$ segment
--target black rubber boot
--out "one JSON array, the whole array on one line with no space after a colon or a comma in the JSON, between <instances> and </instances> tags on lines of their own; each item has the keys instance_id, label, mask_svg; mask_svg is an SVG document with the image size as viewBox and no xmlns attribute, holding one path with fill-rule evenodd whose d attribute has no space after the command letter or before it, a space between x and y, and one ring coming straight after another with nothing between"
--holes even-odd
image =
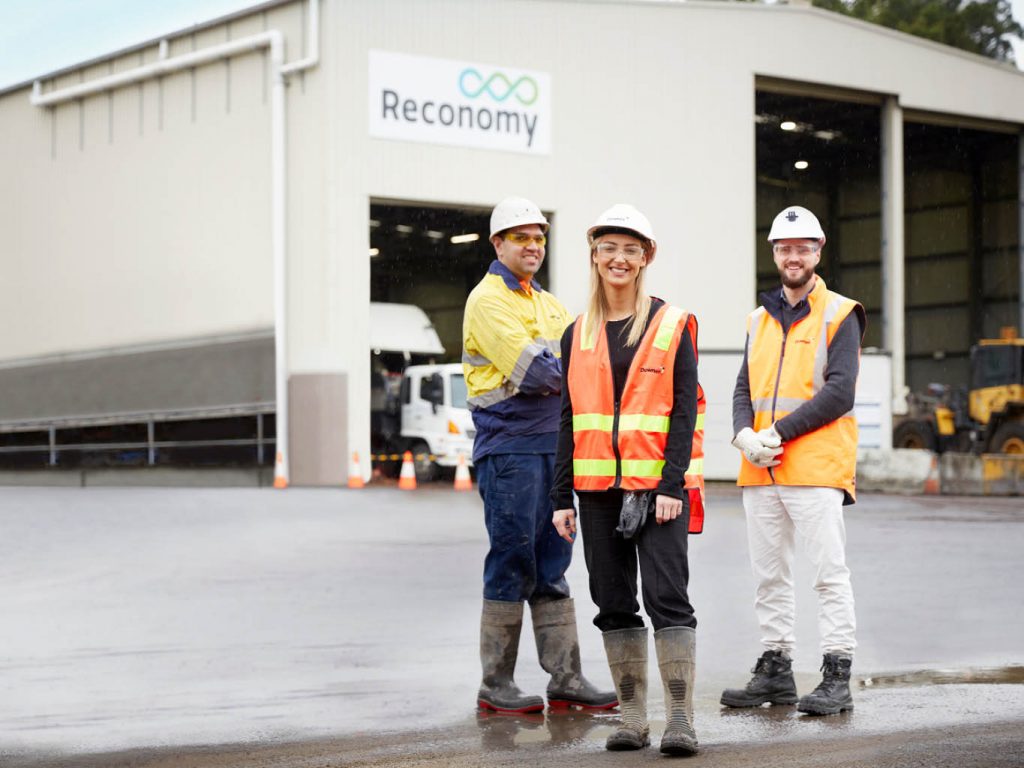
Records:
<instances>
[{"instance_id":1,"label":"black rubber boot","mask_svg":"<svg viewBox=\"0 0 1024 768\"><path fill-rule=\"evenodd\" d=\"M481 709L518 714L543 711L544 706L542 697L526 695L518 688L513 679L523 618L523 604L519 602L490 601L485 599L483 603L480 648L483 678L478 694L478 705Z\"/></svg>"},{"instance_id":2,"label":"black rubber boot","mask_svg":"<svg viewBox=\"0 0 1024 768\"><path fill-rule=\"evenodd\" d=\"M611 672L618 696L621 715L621 726L607 738L606 749L615 751L640 749L649 745L649 726L646 707L648 646L646 627L607 631L602 634Z\"/></svg>"},{"instance_id":3,"label":"black rubber boot","mask_svg":"<svg viewBox=\"0 0 1024 768\"><path fill-rule=\"evenodd\" d=\"M664 754L679 756L692 755L698 753L698 743L693 724L693 691L695 672L695 630L688 627L668 627L654 632L656 651L664 689L666 712L666 727L659 749Z\"/></svg>"},{"instance_id":4,"label":"black rubber boot","mask_svg":"<svg viewBox=\"0 0 1024 768\"><path fill-rule=\"evenodd\" d=\"M845 710L852 710L854 706L849 687L851 675L852 658L846 655L832 654L824 654L821 669L824 678L814 691L800 699L796 710L813 715L824 715L837 714Z\"/></svg>"},{"instance_id":5,"label":"black rubber boot","mask_svg":"<svg viewBox=\"0 0 1024 768\"><path fill-rule=\"evenodd\" d=\"M753 676L744 689L728 689L723 692L720 703L726 706L736 708L760 706L765 703L776 704L795 704L798 700L797 691L792 672L792 661L781 652L772 650L764 653L757 661L753 670Z\"/></svg>"},{"instance_id":6,"label":"black rubber boot","mask_svg":"<svg viewBox=\"0 0 1024 768\"><path fill-rule=\"evenodd\" d=\"M590 709L610 709L618 705L618 699L615 691L600 691L582 676L577 626L573 600L567 599L543 599L531 604L531 612L540 665L551 677L546 693L549 705L553 708L580 707Z\"/></svg>"}]
</instances>

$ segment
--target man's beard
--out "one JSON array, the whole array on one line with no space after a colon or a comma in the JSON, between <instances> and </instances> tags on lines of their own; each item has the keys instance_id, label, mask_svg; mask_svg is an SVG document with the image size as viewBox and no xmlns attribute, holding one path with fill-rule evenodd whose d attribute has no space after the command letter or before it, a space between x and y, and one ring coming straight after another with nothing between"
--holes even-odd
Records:
<instances>
[{"instance_id":1,"label":"man's beard","mask_svg":"<svg viewBox=\"0 0 1024 768\"><path fill-rule=\"evenodd\" d=\"M811 266L801 271L797 277L790 277L784 268L779 269L782 282L785 287L791 289L797 289L805 287L813 277L814 271Z\"/></svg>"}]
</instances>

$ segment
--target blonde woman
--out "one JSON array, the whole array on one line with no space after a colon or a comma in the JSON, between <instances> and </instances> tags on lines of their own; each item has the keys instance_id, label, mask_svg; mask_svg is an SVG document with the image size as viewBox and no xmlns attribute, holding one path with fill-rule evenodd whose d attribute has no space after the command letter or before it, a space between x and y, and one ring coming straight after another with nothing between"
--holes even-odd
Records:
<instances>
[{"instance_id":1,"label":"blonde woman","mask_svg":"<svg viewBox=\"0 0 1024 768\"><path fill-rule=\"evenodd\" d=\"M646 707L648 639L636 596L638 564L644 605L652 625L666 701L666 729L659 748L666 754L693 755L698 746L692 720L696 619L687 594L688 572L687 547L691 518L703 520L703 502L699 461L691 468L695 426L701 394L697 380L696 347L697 322L692 315L644 293L644 274L656 255L656 241L648 219L631 205L618 204L604 212L590 229L591 292L587 313L575 320L562 337L563 376L561 418L553 489L554 525L562 537L572 542L577 529L573 490L579 498L579 520L592 597L599 610L594 622L601 631L620 704L622 725L606 740L609 750L640 749L650 743Z\"/></svg>"}]
</instances>

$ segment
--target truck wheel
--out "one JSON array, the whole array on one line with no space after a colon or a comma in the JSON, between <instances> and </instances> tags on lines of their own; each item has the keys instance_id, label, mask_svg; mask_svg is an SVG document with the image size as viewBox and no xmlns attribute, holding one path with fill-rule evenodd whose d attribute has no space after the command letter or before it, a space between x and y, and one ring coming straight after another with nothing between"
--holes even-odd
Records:
<instances>
[{"instance_id":1,"label":"truck wheel","mask_svg":"<svg viewBox=\"0 0 1024 768\"><path fill-rule=\"evenodd\" d=\"M420 441L416 441L409 446L409 450L413 453L413 458L416 478L418 482L431 482L438 478L438 467L430 456L430 450L428 445L424 442Z\"/></svg>"},{"instance_id":2,"label":"truck wheel","mask_svg":"<svg viewBox=\"0 0 1024 768\"><path fill-rule=\"evenodd\" d=\"M917 420L911 420L900 423L893 432L893 448L900 448L923 449L933 451L937 450L937 436L930 422Z\"/></svg>"},{"instance_id":3,"label":"truck wheel","mask_svg":"<svg viewBox=\"0 0 1024 768\"><path fill-rule=\"evenodd\" d=\"M998 428L991 443L991 450L997 453L1019 455L1024 455L1024 422L1018 421L1009 421Z\"/></svg>"}]
</instances>

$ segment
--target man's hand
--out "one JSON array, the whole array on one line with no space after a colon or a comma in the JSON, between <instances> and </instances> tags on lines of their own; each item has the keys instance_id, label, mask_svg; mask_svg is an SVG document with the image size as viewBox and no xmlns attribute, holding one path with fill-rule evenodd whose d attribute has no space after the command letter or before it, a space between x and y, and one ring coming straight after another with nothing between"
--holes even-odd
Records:
<instances>
[{"instance_id":1,"label":"man's hand","mask_svg":"<svg viewBox=\"0 0 1024 768\"><path fill-rule=\"evenodd\" d=\"M555 510L553 517L553 523L560 537L571 543L573 542L576 534L575 511L573 508Z\"/></svg>"},{"instance_id":2,"label":"man's hand","mask_svg":"<svg viewBox=\"0 0 1024 768\"><path fill-rule=\"evenodd\" d=\"M735 437L732 444L740 450L751 464L760 468L766 468L776 466L782 463L775 458L782 453L781 441L774 447L767 446L762 440L759 433L755 433L751 428L744 428Z\"/></svg>"},{"instance_id":3,"label":"man's hand","mask_svg":"<svg viewBox=\"0 0 1024 768\"><path fill-rule=\"evenodd\" d=\"M656 523L659 525L672 520L680 516L682 511L682 500L674 498L670 496L658 494L656 497Z\"/></svg>"},{"instance_id":4,"label":"man's hand","mask_svg":"<svg viewBox=\"0 0 1024 768\"><path fill-rule=\"evenodd\" d=\"M756 435L763 445L770 448L780 447L782 445L782 441L781 437L776 430L774 423L772 425L757 432Z\"/></svg>"}]
</instances>

